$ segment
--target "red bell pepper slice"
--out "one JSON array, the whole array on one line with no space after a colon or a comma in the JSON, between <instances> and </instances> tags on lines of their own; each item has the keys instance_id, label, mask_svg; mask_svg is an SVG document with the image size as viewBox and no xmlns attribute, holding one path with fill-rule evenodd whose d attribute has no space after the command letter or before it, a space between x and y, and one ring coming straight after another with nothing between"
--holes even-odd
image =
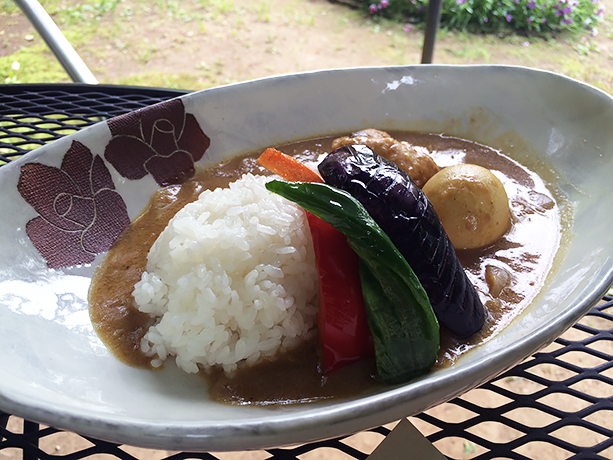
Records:
<instances>
[{"instance_id":1,"label":"red bell pepper slice","mask_svg":"<svg viewBox=\"0 0 613 460\"><path fill-rule=\"evenodd\" d=\"M363 358L374 355L374 347L366 315L359 273L359 257L349 246L345 237L342 233L313 214L306 212L313 241L319 278L319 300L318 325L324 372L328 373L345 365ZM257 160L260 165L277 174L286 180L297 182L323 182L320 176L298 160L275 149L267 148Z\"/></svg>"},{"instance_id":2,"label":"red bell pepper slice","mask_svg":"<svg viewBox=\"0 0 613 460\"><path fill-rule=\"evenodd\" d=\"M362 292L359 271L359 257L349 246L345 237L341 232L311 213L307 213L314 246L319 277L319 299L318 324L320 341L323 357L323 370L327 373L365 357L374 356L374 347L368 323Z\"/></svg>"}]
</instances>

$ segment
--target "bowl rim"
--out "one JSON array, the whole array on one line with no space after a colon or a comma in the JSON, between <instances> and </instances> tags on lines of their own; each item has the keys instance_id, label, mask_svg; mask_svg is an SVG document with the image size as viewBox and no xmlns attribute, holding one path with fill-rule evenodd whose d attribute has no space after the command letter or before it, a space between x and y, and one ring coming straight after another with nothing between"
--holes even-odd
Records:
<instances>
[{"instance_id":1,"label":"bowl rim","mask_svg":"<svg viewBox=\"0 0 613 460\"><path fill-rule=\"evenodd\" d=\"M91 418L73 411L53 406L31 406L8 395L0 387L0 407L11 414L64 429L75 430L99 439L151 448L208 451L255 449L279 446L276 440L280 431L287 433L287 444L310 442L323 438L303 434L319 429L324 421L330 428L328 438L351 432L349 419L364 415L377 408L379 420L396 420L405 416L402 407L408 396L430 393L445 393L446 397L432 405L424 404L418 407L419 412L449 400L501 374L555 339L588 312L603 296L613 282L613 263L604 269L599 280L592 285L590 294L556 317L555 321L539 325L532 334L521 337L509 347L454 369L453 378L476 377L472 383L451 393L444 390L451 372L448 368L438 371L436 380L421 378L413 381L410 386L393 387L389 390L355 400L337 402L333 406L317 405L300 411L300 418L291 412L266 418L266 422L237 420L222 423L180 422L152 423L126 417ZM179 98L193 98L215 91L227 91L238 86L257 85L295 76L318 75L333 72L367 72L375 69L412 69L424 67L439 69L468 69L476 71L486 68L513 69L524 72L545 74L573 82L607 97L613 103L613 97L602 90L575 79L549 71L522 66L488 65L419 64L414 65L351 67L282 74L207 89L177 96ZM60 141L88 135L87 131L99 130L106 120L34 150L0 169L0 179L22 163L44 155ZM492 367L498 369L494 375L483 370ZM233 441L228 445L228 432ZM253 439L253 433L258 433L257 441ZM238 436L244 441L237 441Z\"/></svg>"}]
</instances>

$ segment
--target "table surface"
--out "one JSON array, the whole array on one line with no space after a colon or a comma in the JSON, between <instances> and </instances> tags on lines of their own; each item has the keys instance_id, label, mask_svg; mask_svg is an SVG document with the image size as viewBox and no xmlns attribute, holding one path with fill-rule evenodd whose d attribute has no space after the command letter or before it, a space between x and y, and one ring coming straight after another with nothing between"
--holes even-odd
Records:
<instances>
[{"instance_id":1,"label":"table surface","mask_svg":"<svg viewBox=\"0 0 613 460\"><path fill-rule=\"evenodd\" d=\"M410 419L427 438L449 458L496 459L613 459L613 298L607 296L579 322L547 348L509 371L467 394ZM0 85L0 167L39 146L103 120L179 95L181 91L151 88L72 84L41 84L37 85ZM0 457L9 452L21 451L23 458L82 458L95 454L105 454L124 459L138 458L139 454L129 454L130 448L88 438L86 447L61 456L45 447L45 440L60 431L52 427L42 427L33 422L25 421L17 429L12 415L0 411ZM258 458L292 459L311 454L316 458L326 458L333 450L345 458L366 459L370 453L347 436L291 448L269 449ZM182 452L169 454L166 458L226 458L219 454ZM375 437L375 447L390 431L389 427L380 427L365 433Z\"/></svg>"}]
</instances>

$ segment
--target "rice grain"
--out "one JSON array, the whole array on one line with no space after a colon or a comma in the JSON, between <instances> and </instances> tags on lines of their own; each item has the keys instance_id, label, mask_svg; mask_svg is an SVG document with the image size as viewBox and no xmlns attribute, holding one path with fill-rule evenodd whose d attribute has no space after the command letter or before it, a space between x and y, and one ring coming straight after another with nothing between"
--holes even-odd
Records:
<instances>
[{"instance_id":1,"label":"rice grain","mask_svg":"<svg viewBox=\"0 0 613 460\"><path fill-rule=\"evenodd\" d=\"M159 367L172 355L179 367L187 372L197 372L219 366L229 375L242 365L253 365L263 358L293 347L312 335L317 311L317 274L310 233L304 211L294 204L266 190L264 184L269 178L247 174L226 188L203 192L197 201L187 205L177 213L153 245L148 256L147 270L135 287L133 294L138 309L154 317L157 321L142 338L141 349L150 358L152 367Z\"/></svg>"}]
</instances>

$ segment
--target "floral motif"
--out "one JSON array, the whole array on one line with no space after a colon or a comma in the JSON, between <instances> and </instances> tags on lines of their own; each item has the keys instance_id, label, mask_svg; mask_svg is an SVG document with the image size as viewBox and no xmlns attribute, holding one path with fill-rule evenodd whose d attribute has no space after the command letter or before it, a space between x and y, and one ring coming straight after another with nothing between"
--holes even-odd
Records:
<instances>
[{"instance_id":1,"label":"floral motif","mask_svg":"<svg viewBox=\"0 0 613 460\"><path fill-rule=\"evenodd\" d=\"M116 190L108 169L99 155L94 156L86 146L77 141L73 141L63 160L60 168L53 167L38 163L30 163L22 166L17 188L22 197L38 212L39 216L29 221L26 226L26 233L36 248L46 260L49 268L59 268L91 263L97 254L107 251L130 222L124 201Z\"/></svg>"},{"instance_id":2,"label":"floral motif","mask_svg":"<svg viewBox=\"0 0 613 460\"><path fill-rule=\"evenodd\" d=\"M186 113L183 103L180 99L174 99L151 107L119 116L108 121L108 125L113 135L105 150L105 157L123 177L133 180L141 179L150 173L160 186L181 183L193 176L195 162L201 159L210 144L210 140L201 129L193 114Z\"/></svg>"}]
</instances>

